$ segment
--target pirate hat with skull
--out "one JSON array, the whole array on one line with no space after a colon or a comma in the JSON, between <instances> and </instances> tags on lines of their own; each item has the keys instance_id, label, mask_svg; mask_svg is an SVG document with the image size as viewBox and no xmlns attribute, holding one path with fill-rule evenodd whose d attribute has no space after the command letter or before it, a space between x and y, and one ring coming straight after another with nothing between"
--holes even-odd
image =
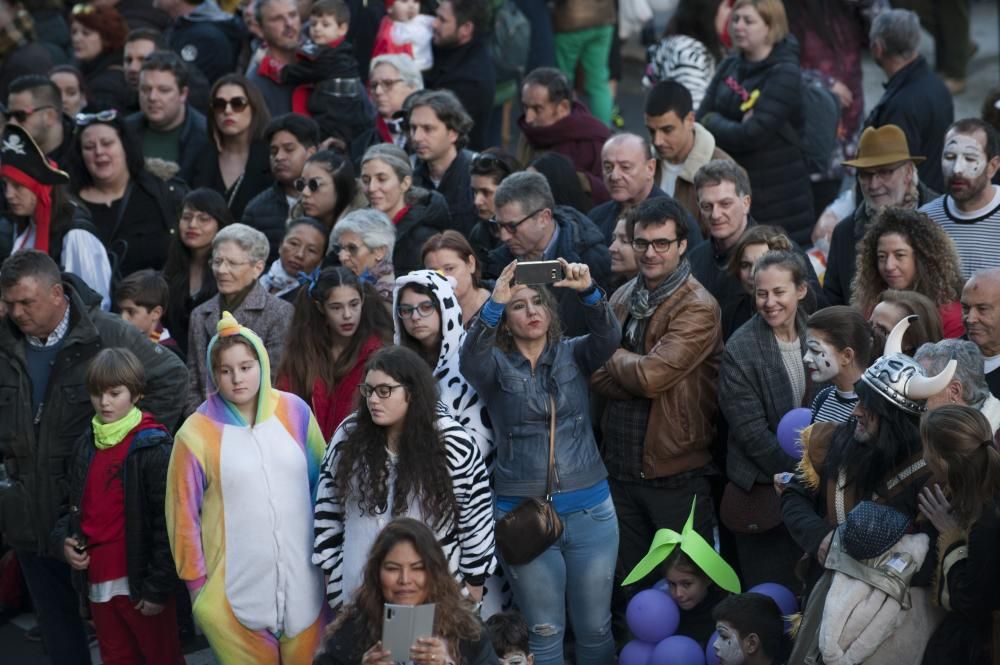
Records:
<instances>
[{"instance_id":1,"label":"pirate hat with skull","mask_svg":"<svg viewBox=\"0 0 1000 665\"><path fill-rule=\"evenodd\" d=\"M903 337L911 322L917 316L910 316L899 321L887 338L883 355L863 373L862 381L902 410L912 414L919 415L926 411L925 400L943 390L952 379L957 367L957 361L953 358L940 373L932 377L928 377L924 368L912 358L902 353L901 346Z\"/></svg>"},{"instance_id":2,"label":"pirate hat with skull","mask_svg":"<svg viewBox=\"0 0 1000 665\"><path fill-rule=\"evenodd\" d=\"M3 166L4 170L9 172L4 174L12 177L16 175L15 171L43 185L57 185L69 183L69 176L49 162L29 133L19 125L9 124L4 129L0 146L0 162Z\"/></svg>"}]
</instances>

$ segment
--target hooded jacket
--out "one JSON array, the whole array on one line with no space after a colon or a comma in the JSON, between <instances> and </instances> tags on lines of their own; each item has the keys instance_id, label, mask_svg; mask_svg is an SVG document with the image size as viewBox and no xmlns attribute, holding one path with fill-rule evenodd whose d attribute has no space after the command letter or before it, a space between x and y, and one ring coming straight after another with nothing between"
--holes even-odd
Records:
<instances>
[{"instance_id":1,"label":"hooded jacket","mask_svg":"<svg viewBox=\"0 0 1000 665\"><path fill-rule=\"evenodd\" d=\"M394 344L400 345L405 327L396 309L402 289L409 284L416 284L430 288L436 299L440 315L441 335L440 350L433 373L439 387L439 399L445 406L451 416L460 423L475 441L488 468L491 468L494 447L493 436L486 405L462 374L459 367L459 353L467 333L463 325L461 307L455 294L452 281L434 270L417 270L397 278L393 296Z\"/></svg>"},{"instance_id":2,"label":"hooded jacket","mask_svg":"<svg viewBox=\"0 0 1000 665\"><path fill-rule=\"evenodd\" d=\"M86 430L93 413L85 383L86 369L101 347L126 347L135 353L144 367L149 388L139 406L170 428L176 423L182 408L186 369L174 353L149 341L135 328L118 317L101 311L99 296L74 275L65 274L63 284L70 307L70 324L54 363L39 414L32 410L32 381L28 371L25 347L29 342L8 316L0 321L0 423L0 453L13 484L0 492L0 531L9 546L62 559L62 548L53 551L50 538L62 505L66 504L74 445L81 432Z\"/></svg>"},{"instance_id":3,"label":"hooded jacket","mask_svg":"<svg viewBox=\"0 0 1000 665\"><path fill-rule=\"evenodd\" d=\"M245 35L245 30L237 19L221 10L214 0L204 0L193 12L177 19L168 34L168 42L171 49L178 53L187 64L195 66L202 72L211 84L223 75L235 71Z\"/></svg>"},{"instance_id":4,"label":"hooded jacket","mask_svg":"<svg viewBox=\"0 0 1000 665\"><path fill-rule=\"evenodd\" d=\"M194 604L196 616L225 611L225 599L239 623L248 628L294 637L314 624L323 608L321 571L311 564L312 510L325 444L318 425L307 404L298 397L271 388L270 361L261 338L225 313L206 351L205 363L209 365L212 349L221 337L239 335L250 341L260 363L260 375L254 424L248 424L235 406L219 393L211 376L213 392L177 432L169 465L166 496L167 531L178 574L191 590L202 590Z\"/></svg>"},{"instance_id":5,"label":"hooded jacket","mask_svg":"<svg viewBox=\"0 0 1000 665\"><path fill-rule=\"evenodd\" d=\"M740 54L730 55L718 67L697 114L699 122L715 137L717 145L748 171L752 187L752 215L763 223L784 227L794 241L802 245L808 244L812 227L815 221L809 176L800 147L783 137L783 130L789 125L797 133L803 125L801 102L801 72L798 61L798 43L792 35L773 46L770 56L759 62L749 62ZM741 110L743 99L731 86L738 86L748 93L759 90L759 97L748 112Z\"/></svg>"},{"instance_id":6,"label":"hooded jacket","mask_svg":"<svg viewBox=\"0 0 1000 665\"><path fill-rule=\"evenodd\" d=\"M134 603L143 600L164 604L173 592L177 579L167 537L164 515L165 484L172 443L169 433L148 414L144 412L142 421L130 434L129 449L121 470L121 479L125 494L124 502L126 553L130 601ZM69 514L69 506L81 506L89 472L96 452L93 429L89 428L77 441L69 482L68 506L64 506L63 515L53 532L52 550L62 550L64 539L80 531L80 524L74 524ZM87 571L73 571L73 583L78 592L86 598L88 579Z\"/></svg>"}]
</instances>

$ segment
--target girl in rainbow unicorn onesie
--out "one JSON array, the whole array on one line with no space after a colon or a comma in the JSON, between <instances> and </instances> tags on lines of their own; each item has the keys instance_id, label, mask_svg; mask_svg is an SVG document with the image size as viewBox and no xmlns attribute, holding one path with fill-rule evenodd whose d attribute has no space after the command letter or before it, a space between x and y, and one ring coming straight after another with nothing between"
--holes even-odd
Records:
<instances>
[{"instance_id":1,"label":"girl in rainbow unicorn onesie","mask_svg":"<svg viewBox=\"0 0 1000 665\"><path fill-rule=\"evenodd\" d=\"M184 423L176 435L169 467L166 504L168 534L179 577L185 581L191 595L194 619L203 631L221 665L309 665L328 619L321 571L311 563L313 503L326 442L308 405L295 395L271 389L269 357L260 338L225 312L208 347L209 376L216 390Z\"/></svg>"}]
</instances>

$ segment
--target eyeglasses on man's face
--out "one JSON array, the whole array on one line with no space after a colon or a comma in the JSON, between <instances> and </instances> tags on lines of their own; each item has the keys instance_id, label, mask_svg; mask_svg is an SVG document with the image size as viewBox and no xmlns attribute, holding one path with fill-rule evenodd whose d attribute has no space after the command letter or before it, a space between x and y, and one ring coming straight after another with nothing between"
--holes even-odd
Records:
<instances>
[{"instance_id":1,"label":"eyeglasses on man's face","mask_svg":"<svg viewBox=\"0 0 1000 665\"><path fill-rule=\"evenodd\" d=\"M498 234L500 230L504 230L512 235L516 234L518 227L536 215L537 215L547 208L540 208L525 216L521 219L515 222L502 222L497 219L495 215L489 221L491 228L496 229L495 233Z\"/></svg>"},{"instance_id":2,"label":"eyeglasses on man's face","mask_svg":"<svg viewBox=\"0 0 1000 665\"><path fill-rule=\"evenodd\" d=\"M672 244L679 242L679 239L657 238L650 240L635 238L630 244L634 251L639 254L644 254L651 245L656 253L661 254L669 251Z\"/></svg>"}]
</instances>

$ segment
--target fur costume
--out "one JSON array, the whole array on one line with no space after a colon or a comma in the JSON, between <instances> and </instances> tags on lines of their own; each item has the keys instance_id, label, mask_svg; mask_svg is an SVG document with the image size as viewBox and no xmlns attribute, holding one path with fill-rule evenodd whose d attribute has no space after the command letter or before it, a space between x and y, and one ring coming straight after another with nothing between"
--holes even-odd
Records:
<instances>
[{"instance_id":1,"label":"fur costume","mask_svg":"<svg viewBox=\"0 0 1000 665\"><path fill-rule=\"evenodd\" d=\"M224 665L243 665L259 663L310 663L321 638L326 619L322 573L312 563L312 509L325 445L320 429L308 406L297 396L271 388L269 357L260 338L225 312L218 325L218 334L209 342L206 366L211 366L211 351L220 336L241 335L250 341L261 363L256 422L250 427L234 406L215 391L184 423L175 437L168 473L166 508L168 534L178 573L191 591L200 590L192 605L193 616L203 630L216 657Z\"/></svg>"}]
</instances>

